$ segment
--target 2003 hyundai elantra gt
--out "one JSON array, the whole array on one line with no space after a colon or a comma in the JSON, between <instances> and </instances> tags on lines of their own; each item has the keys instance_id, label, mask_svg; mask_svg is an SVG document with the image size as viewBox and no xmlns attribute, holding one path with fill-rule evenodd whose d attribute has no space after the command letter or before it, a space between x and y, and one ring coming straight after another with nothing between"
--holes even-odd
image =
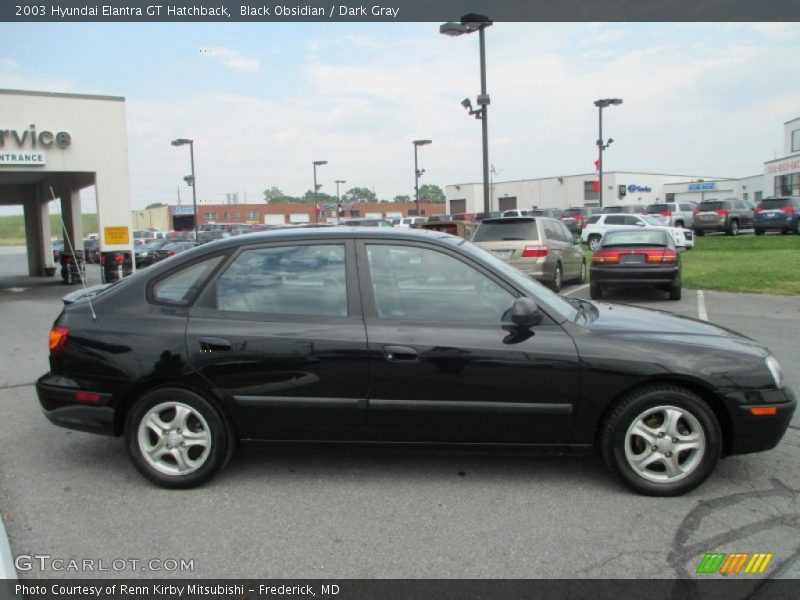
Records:
<instances>
[{"instance_id":1,"label":"2003 hyundai elantra gt","mask_svg":"<svg viewBox=\"0 0 800 600\"><path fill-rule=\"evenodd\" d=\"M148 479L164 487L187 488L206 482L227 463L238 440L303 440L523 445L601 452L610 468L630 487L647 495L680 495L708 478L720 457L771 449L781 440L797 403L783 380L779 364L764 347L735 333L710 324L655 311L562 298L462 238L436 232L336 228L273 231L241 236L195 248L106 288L92 297L65 306L50 334L50 372L39 379L36 390L47 417L56 425L123 437L135 467Z\"/></svg>"}]
</instances>

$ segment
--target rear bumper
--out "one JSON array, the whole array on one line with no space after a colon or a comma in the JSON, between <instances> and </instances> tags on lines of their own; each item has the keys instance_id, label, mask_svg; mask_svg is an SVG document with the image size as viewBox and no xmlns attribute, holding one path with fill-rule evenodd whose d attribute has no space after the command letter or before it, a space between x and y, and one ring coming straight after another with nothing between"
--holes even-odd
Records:
<instances>
[{"instance_id":1,"label":"rear bumper","mask_svg":"<svg viewBox=\"0 0 800 600\"><path fill-rule=\"evenodd\" d=\"M733 434L729 451L731 455L764 451L772 449L780 442L788 427L795 411L797 402L793 392L790 388L786 387L780 390L764 390L753 392L749 392L728 396L728 400L738 405L733 415ZM774 415L762 416L753 416L749 408L765 406L775 406L778 412Z\"/></svg>"},{"instance_id":2,"label":"rear bumper","mask_svg":"<svg viewBox=\"0 0 800 600\"><path fill-rule=\"evenodd\" d=\"M107 435L115 435L114 425L115 421L116 403L112 394L97 391L74 380L49 373L40 378L36 384L37 395L45 415L52 423L66 428ZM91 401L77 399L79 394L89 394Z\"/></svg>"},{"instance_id":3,"label":"rear bumper","mask_svg":"<svg viewBox=\"0 0 800 600\"><path fill-rule=\"evenodd\" d=\"M723 232L727 231L727 225L724 221L702 222L695 219L693 226L693 231L701 231L706 232L710 231L715 232Z\"/></svg>"},{"instance_id":4,"label":"rear bumper","mask_svg":"<svg viewBox=\"0 0 800 600\"><path fill-rule=\"evenodd\" d=\"M590 270L590 281L604 286L615 287L633 287L671 284L678 280L680 275L680 270L679 266L661 267L644 267L640 268L634 267L598 267L593 265Z\"/></svg>"},{"instance_id":5,"label":"rear bumper","mask_svg":"<svg viewBox=\"0 0 800 600\"><path fill-rule=\"evenodd\" d=\"M754 227L763 230L781 230L792 229L796 227L797 217L791 217L759 218L757 217L754 222Z\"/></svg>"}]
</instances>

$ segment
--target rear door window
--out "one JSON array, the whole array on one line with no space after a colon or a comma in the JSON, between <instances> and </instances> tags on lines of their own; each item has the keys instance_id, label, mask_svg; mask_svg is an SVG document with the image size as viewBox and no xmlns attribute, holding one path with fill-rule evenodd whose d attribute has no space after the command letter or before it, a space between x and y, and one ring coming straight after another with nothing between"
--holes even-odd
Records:
<instances>
[{"instance_id":1,"label":"rear door window","mask_svg":"<svg viewBox=\"0 0 800 600\"><path fill-rule=\"evenodd\" d=\"M606 225L625 225L625 217L621 215L610 215L606 217L605 222Z\"/></svg>"},{"instance_id":2,"label":"rear door window","mask_svg":"<svg viewBox=\"0 0 800 600\"><path fill-rule=\"evenodd\" d=\"M503 222L497 221L483 221L474 235L473 242L512 241L521 241L538 240L539 238L535 221L531 220L516 220L512 218L506 218Z\"/></svg>"}]
</instances>

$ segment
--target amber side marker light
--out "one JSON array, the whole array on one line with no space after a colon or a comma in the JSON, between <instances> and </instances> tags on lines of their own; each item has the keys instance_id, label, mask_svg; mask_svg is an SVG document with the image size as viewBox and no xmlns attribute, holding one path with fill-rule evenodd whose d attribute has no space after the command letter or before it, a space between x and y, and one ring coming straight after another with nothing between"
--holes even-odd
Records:
<instances>
[{"instance_id":1,"label":"amber side marker light","mask_svg":"<svg viewBox=\"0 0 800 600\"><path fill-rule=\"evenodd\" d=\"M49 348L51 353L55 352L61 348L66 342L68 337L69 331L67 328L59 326L53 326L49 333Z\"/></svg>"},{"instance_id":2,"label":"amber side marker light","mask_svg":"<svg viewBox=\"0 0 800 600\"><path fill-rule=\"evenodd\" d=\"M777 407L773 406L766 407L752 407L749 409L752 415L756 416L760 416L777 415Z\"/></svg>"}]
</instances>

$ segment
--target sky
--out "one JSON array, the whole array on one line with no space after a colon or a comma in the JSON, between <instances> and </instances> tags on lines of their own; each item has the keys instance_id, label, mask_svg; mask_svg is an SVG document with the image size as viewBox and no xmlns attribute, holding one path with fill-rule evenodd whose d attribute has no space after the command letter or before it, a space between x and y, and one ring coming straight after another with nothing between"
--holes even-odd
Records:
<instances>
[{"instance_id":1,"label":"sky","mask_svg":"<svg viewBox=\"0 0 800 600\"><path fill-rule=\"evenodd\" d=\"M312 160L329 161L317 170L322 193L336 194L335 180L346 180L341 192L354 186L373 188L381 200L414 193L413 139L431 139L434 143L419 150L422 183L445 185L482 181L481 126L459 104L464 97L474 100L480 89L478 35L451 37L438 34L438 23L210 23L153 24L119 23L0 23L0 88L125 96L132 203L135 210L154 202L175 203L192 197L182 178L189 173L188 150L169 145L174 137L194 138L198 198L224 203L227 193L239 192L240 201L263 201L263 190L276 185L287 195L302 195L313 186ZM624 104L604 110L604 136L615 140L604 156L605 171L634 171L739 178L763 172L763 162L783 154L782 123L800 115L799 25L791 23L496 23L486 31L489 114L489 158L500 181L594 172L597 132L596 98L620 97Z\"/></svg>"}]
</instances>

